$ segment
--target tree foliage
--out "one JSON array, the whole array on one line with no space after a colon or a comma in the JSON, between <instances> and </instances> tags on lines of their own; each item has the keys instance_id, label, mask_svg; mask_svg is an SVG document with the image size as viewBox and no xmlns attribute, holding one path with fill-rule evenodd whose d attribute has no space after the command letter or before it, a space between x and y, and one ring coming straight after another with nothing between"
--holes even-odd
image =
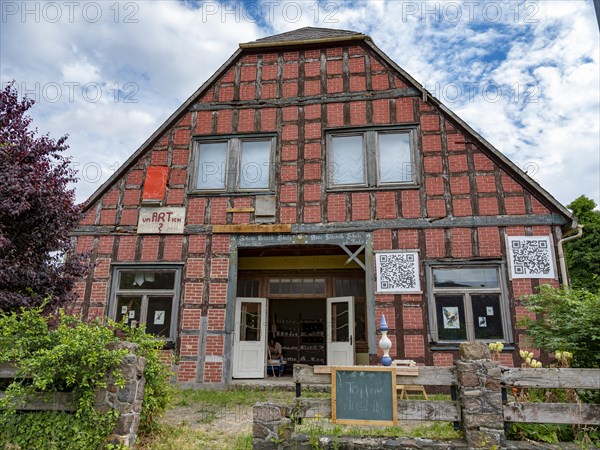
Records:
<instances>
[{"instance_id":1,"label":"tree foliage","mask_svg":"<svg viewBox=\"0 0 600 450\"><path fill-rule=\"evenodd\" d=\"M571 282L573 287L585 288L596 293L600 293L600 211L596 210L596 203L591 199L583 195L578 198L568 205L568 207L578 219L580 224L584 226L582 237L565 243L565 247Z\"/></svg>"},{"instance_id":2,"label":"tree foliage","mask_svg":"<svg viewBox=\"0 0 600 450\"><path fill-rule=\"evenodd\" d=\"M51 300L45 304L49 310L54 310L72 300L74 281L85 273L85 267L81 260L75 257L67 257L71 252L71 242L69 232L78 220L80 209L75 204L74 191L68 188L68 184L75 181L75 171L69 166L70 160L61 154L66 148L66 135L54 141L48 134L41 136L31 126L32 118L25 114L34 104L33 100L25 98L19 100L14 83L6 86L0 93L0 311L7 311L40 305L47 296Z\"/></svg>"},{"instance_id":3,"label":"tree foliage","mask_svg":"<svg viewBox=\"0 0 600 450\"><path fill-rule=\"evenodd\" d=\"M537 320L526 318L520 320L518 325L527 327L527 335L535 347L549 352L562 351L568 351L573 353L573 359L572 366L577 367L600 367L600 295L579 288L565 288L557 289L547 285L540 285L538 293L527 297L526 304L528 309L537 314Z\"/></svg>"}]
</instances>

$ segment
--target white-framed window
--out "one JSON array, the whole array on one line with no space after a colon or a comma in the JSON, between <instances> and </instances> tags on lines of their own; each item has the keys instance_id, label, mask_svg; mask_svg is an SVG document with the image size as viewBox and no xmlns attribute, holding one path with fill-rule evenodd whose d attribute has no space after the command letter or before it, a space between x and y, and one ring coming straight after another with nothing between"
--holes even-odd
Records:
<instances>
[{"instance_id":1,"label":"white-framed window","mask_svg":"<svg viewBox=\"0 0 600 450\"><path fill-rule=\"evenodd\" d=\"M232 137L196 139L194 143L194 158L195 164L191 186L191 192L242 192L271 191L273 187L273 177L272 170L276 139L274 135L250 135Z\"/></svg>"},{"instance_id":2,"label":"white-framed window","mask_svg":"<svg viewBox=\"0 0 600 450\"><path fill-rule=\"evenodd\" d=\"M428 268L429 302L430 322L433 340L442 343L453 343L465 341L508 342L512 339L508 307L508 297L505 291L506 286L501 263L450 264L446 263L429 263Z\"/></svg>"},{"instance_id":3,"label":"white-framed window","mask_svg":"<svg viewBox=\"0 0 600 450\"><path fill-rule=\"evenodd\" d=\"M328 180L328 187L332 189L339 188L379 188L388 186L409 185L417 185L417 176L415 152L415 128L381 128L377 129L342 131L332 131L327 134Z\"/></svg>"},{"instance_id":4,"label":"white-framed window","mask_svg":"<svg viewBox=\"0 0 600 450\"><path fill-rule=\"evenodd\" d=\"M165 340L175 341L177 333L177 320L181 266L171 265L128 265L114 267L109 312L109 316L114 320L119 322L124 321L132 327L144 327L145 331Z\"/></svg>"}]
</instances>

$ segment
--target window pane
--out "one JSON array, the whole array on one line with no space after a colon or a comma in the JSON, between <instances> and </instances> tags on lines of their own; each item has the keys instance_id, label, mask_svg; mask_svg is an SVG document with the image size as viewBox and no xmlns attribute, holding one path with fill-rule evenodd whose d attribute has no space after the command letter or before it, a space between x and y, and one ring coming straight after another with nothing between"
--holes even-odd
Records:
<instances>
[{"instance_id":1,"label":"window pane","mask_svg":"<svg viewBox=\"0 0 600 450\"><path fill-rule=\"evenodd\" d=\"M310 295L314 294L315 290L314 280L309 278L307 279L303 279L302 292L304 294Z\"/></svg>"},{"instance_id":2,"label":"window pane","mask_svg":"<svg viewBox=\"0 0 600 450\"><path fill-rule=\"evenodd\" d=\"M291 291L290 289L291 294L302 294L303 292L303 280L301 279L294 279L292 280L291 281Z\"/></svg>"},{"instance_id":3,"label":"window pane","mask_svg":"<svg viewBox=\"0 0 600 450\"><path fill-rule=\"evenodd\" d=\"M500 311L500 294L472 294L471 299L474 321L475 339L481 339L500 340L504 339L504 334L502 324L502 317Z\"/></svg>"},{"instance_id":4,"label":"window pane","mask_svg":"<svg viewBox=\"0 0 600 450\"><path fill-rule=\"evenodd\" d=\"M280 283L278 279L273 279L269 280L268 290L270 294L278 294L280 291Z\"/></svg>"},{"instance_id":5,"label":"window pane","mask_svg":"<svg viewBox=\"0 0 600 450\"><path fill-rule=\"evenodd\" d=\"M241 308L240 341L261 341L261 303L255 303L243 302Z\"/></svg>"},{"instance_id":6,"label":"window pane","mask_svg":"<svg viewBox=\"0 0 600 450\"><path fill-rule=\"evenodd\" d=\"M438 332L438 338L441 340L467 340L463 295L435 295Z\"/></svg>"},{"instance_id":7,"label":"window pane","mask_svg":"<svg viewBox=\"0 0 600 450\"><path fill-rule=\"evenodd\" d=\"M159 289L170 290L174 289L175 279L175 272L160 272L142 271L138 272L130 271L121 271L119 289L136 289L134 290Z\"/></svg>"},{"instance_id":8,"label":"window pane","mask_svg":"<svg viewBox=\"0 0 600 450\"><path fill-rule=\"evenodd\" d=\"M270 160L271 140L267 141L242 141L241 156L241 162L239 170L239 185L241 189L265 189L269 188L269 164Z\"/></svg>"},{"instance_id":9,"label":"window pane","mask_svg":"<svg viewBox=\"0 0 600 450\"><path fill-rule=\"evenodd\" d=\"M332 342L349 342L349 311L347 302L331 303L332 337Z\"/></svg>"},{"instance_id":10,"label":"window pane","mask_svg":"<svg viewBox=\"0 0 600 450\"><path fill-rule=\"evenodd\" d=\"M498 288L499 286L496 268L444 268L442 269L433 269L434 287L439 288Z\"/></svg>"},{"instance_id":11,"label":"window pane","mask_svg":"<svg viewBox=\"0 0 600 450\"><path fill-rule=\"evenodd\" d=\"M239 280L238 279L237 294L238 297L247 297L251 298L254 297L258 297L259 287L259 280L254 280L243 279Z\"/></svg>"},{"instance_id":12,"label":"window pane","mask_svg":"<svg viewBox=\"0 0 600 450\"><path fill-rule=\"evenodd\" d=\"M317 294L325 294L326 288L325 284L325 279L316 279L314 280L315 288L314 293Z\"/></svg>"},{"instance_id":13,"label":"window pane","mask_svg":"<svg viewBox=\"0 0 600 450\"><path fill-rule=\"evenodd\" d=\"M152 296L148 298L148 308L146 320L146 332L158 336L166 338L170 337L171 326L171 320L173 300L173 296L160 296L154 297Z\"/></svg>"},{"instance_id":14,"label":"window pane","mask_svg":"<svg viewBox=\"0 0 600 450\"><path fill-rule=\"evenodd\" d=\"M220 142L218 143L204 143L199 146L198 170L196 189L225 189L225 180L227 153L227 142Z\"/></svg>"},{"instance_id":15,"label":"window pane","mask_svg":"<svg viewBox=\"0 0 600 450\"><path fill-rule=\"evenodd\" d=\"M364 156L363 147L363 140L362 136L345 136L343 137L333 137L331 141L333 146L332 153L332 161L330 161L329 171L334 185L340 185L365 184Z\"/></svg>"},{"instance_id":16,"label":"window pane","mask_svg":"<svg viewBox=\"0 0 600 450\"><path fill-rule=\"evenodd\" d=\"M115 316L115 320L118 322L122 321L124 317L126 318L125 322L133 327L137 326L140 322L142 300L142 296L117 296L117 308Z\"/></svg>"},{"instance_id":17,"label":"window pane","mask_svg":"<svg viewBox=\"0 0 600 450\"><path fill-rule=\"evenodd\" d=\"M413 180L413 170L410 153L410 133L378 133L379 151L379 183L389 183L408 182Z\"/></svg>"},{"instance_id":18,"label":"window pane","mask_svg":"<svg viewBox=\"0 0 600 450\"><path fill-rule=\"evenodd\" d=\"M292 292L290 291L291 285L291 280L289 279L281 279L280 282L280 293L283 294L289 294Z\"/></svg>"}]
</instances>

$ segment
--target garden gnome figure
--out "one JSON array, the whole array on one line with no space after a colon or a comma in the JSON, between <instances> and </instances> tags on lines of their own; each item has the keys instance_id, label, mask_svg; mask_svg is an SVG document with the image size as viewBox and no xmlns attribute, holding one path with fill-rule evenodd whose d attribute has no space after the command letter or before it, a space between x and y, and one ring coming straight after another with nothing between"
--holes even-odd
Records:
<instances>
[{"instance_id":1,"label":"garden gnome figure","mask_svg":"<svg viewBox=\"0 0 600 450\"><path fill-rule=\"evenodd\" d=\"M390 340L387 336L388 328L384 315L382 315L380 323L380 329L382 336L379 343L379 347L383 352L383 356L381 362L383 366L391 366L392 360L389 355L389 351L391 348L392 344Z\"/></svg>"}]
</instances>

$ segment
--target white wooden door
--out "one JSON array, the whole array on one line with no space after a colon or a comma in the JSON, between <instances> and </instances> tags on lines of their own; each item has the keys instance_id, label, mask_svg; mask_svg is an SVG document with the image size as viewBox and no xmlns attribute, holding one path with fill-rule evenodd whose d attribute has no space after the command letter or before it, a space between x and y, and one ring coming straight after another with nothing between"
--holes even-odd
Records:
<instances>
[{"instance_id":1,"label":"white wooden door","mask_svg":"<svg viewBox=\"0 0 600 450\"><path fill-rule=\"evenodd\" d=\"M354 365L354 297L327 298L327 322L326 326L327 346L327 365Z\"/></svg>"},{"instance_id":2,"label":"white wooden door","mask_svg":"<svg viewBox=\"0 0 600 450\"><path fill-rule=\"evenodd\" d=\"M262 298L237 298L235 312L235 333L233 351L233 378L264 378L265 374L266 354L267 312L267 300Z\"/></svg>"}]
</instances>

